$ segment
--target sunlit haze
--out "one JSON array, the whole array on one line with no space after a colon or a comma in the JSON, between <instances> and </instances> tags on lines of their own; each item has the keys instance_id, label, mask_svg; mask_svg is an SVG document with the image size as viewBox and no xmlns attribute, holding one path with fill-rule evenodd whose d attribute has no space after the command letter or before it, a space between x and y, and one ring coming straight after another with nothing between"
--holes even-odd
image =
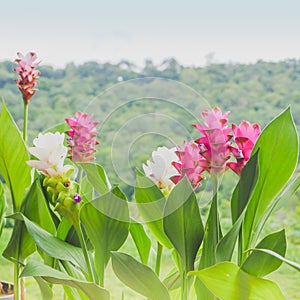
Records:
<instances>
[{"instance_id":1,"label":"sunlit haze","mask_svg":"<svg viewBox=\"0 0 300 300\"><path fill-rule=\"evenodd\" d=\"M133 0L101 1L94 0L76 1L40 1L34 0L29 2L17 1L2 1L0 12L0 34L1 40L0 61L14 59L18 51L24 52L35 51L43 63L61 67L70 62L80 63L92 60L117 63L124 58L142 67L145 59L152 59L156 64L167 58L173 57L183 65L204 65L209 62L224 63L232 62L253 63L260 59L270 61L276 61L288 58L300 58L300 39L299 35L300 23L299 13L300 9L300 2L296 0L276 1L239 1L235 0L223 1L198 1L194 0L180 1L160 0L144 1Z\"/></svg>"}]
</instances>

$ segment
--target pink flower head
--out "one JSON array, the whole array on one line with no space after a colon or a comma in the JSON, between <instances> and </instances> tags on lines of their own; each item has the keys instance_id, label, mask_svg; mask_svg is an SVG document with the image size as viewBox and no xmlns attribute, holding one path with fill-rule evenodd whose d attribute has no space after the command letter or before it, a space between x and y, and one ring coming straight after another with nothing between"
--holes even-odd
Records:
<instances>
[{"instance_id":1,"label":"pink flower head","mask_svg":"<svg viewBox=\"0 0 300 300\"><path fill-rule=\"evenodd\" d=\"M231 112L227 112L223 115L219 108L214 108L210 111L206 110L202 112L202 116L205 122L205 125L199 124L195 124L194 127L200 131L203 136L195 141L199 146L201 156L205 159L200 161L200 165L206 170L211 173L217 173L224 172L227 168L226 163L230 156L230 143L231 135L229 135L231 128L227 128L228 117Z\"/></svg>"},{"instance_id":2,"label":"pink flower head","mask_svg":"<svg viewBox=\"0 0 300 300\"><path fill-rule=\"evenodd\" d=\"M98 143L95 138L96 138L98 134L96 128L99 122L92 122L92 116L81 112L76 112L76 118L66 118L66 123L72 128L65 134L69 135L68 142L70 147L69 154L71 155L71 159L75 162L89 162L94 160L95 147Z\"/></svg>"},{"instance_id":3,"label":"pink flower head","mask_svg":"<svg viewBox=\"0 0 300 300\"><path fill-rule=\"evenodd\" d=\"M183 148L177 146L177 150L176 153L178 157L180 162L172 162L173 165L179 173L179 175L174 176L170 179L176 184L186 175L191 183L194 189L200 186L200 182L204 177L200 175L204 170L200 165L200 161L202 158L199 152L199 148L197 144L193 141L189 142L190 143L184 142Z\"/></svg>"},{"instance_id":4,"label":"pink flower head","mask_svg":"<svg viewBox=\"0 0 300 300\"><path fill-rule=\"evenodd\" d=\"M235 172L240 175L243 168L247 161L249 160L252 150L257 139L260 134L260 126L257 124L252 124L244 120L238 126L232 123L232 128L235 142L238 148L230 147L230 149L235 158L236 158L237 162L231 162L227 165Z\"/></svg>"},{"instance_id":5,"label":"pink flower head","mask_svg":"<svg viewBox=\"0 0 300 300\"><path fill-rule=\"evenodd\" d=\"M15 60L15 62L18 66L19 67L15 68L15 72L19 74L21 78L16 80L18 87L22 94L24 102L27 105L30 101L30 100L36 91L36 89L35 88L38 82L36 79L39 77L40 71L36 70L36 68L39 63L40 62L36 62L37 57L35 53L31 52L30 52L24 56L20 53L16 53L19 58Z\"/></svg>"}]
</instances>

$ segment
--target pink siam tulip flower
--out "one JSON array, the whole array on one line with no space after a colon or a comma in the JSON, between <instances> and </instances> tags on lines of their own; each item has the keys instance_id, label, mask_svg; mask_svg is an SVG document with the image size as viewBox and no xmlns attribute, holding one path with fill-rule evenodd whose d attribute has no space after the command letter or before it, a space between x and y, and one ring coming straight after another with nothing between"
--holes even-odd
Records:
<instances>
[{"instance_id":1,"label":"pink siam tulip flower","mask_svg":"<svg viewBox=\"0 0 300 300\"><path fill-rule=\"evenodd\" d=\"M247 161L249 160L252 150L257 139L260 134L260 126L257 124L252 124L244 120L238 126L232 123L232 128L234 135L234 139L236 144L238 148L230 147L230 149L235 158L236 158L237 162L231 162L227 165L235 172L240 175L243 168Z\"/></svg>"},{"instance_id":2,"label":"pink siam tulip flower","mask_svg":"<svg viewBox=\"0 0 300 300\"><path fill-rule=\"evenodd\" d=\"M191 183L194 189L200 186L200 182L204 177L200 175L204 170L204 169L201 165L200 161L203 159L200 154L198 145L194 141L188 142L190 143L184 142L183 148L177 146L177 152L176 152L180 162L172 162L173 165L179 173L179 175L174 176L170 179L176 184L186 175Z\"/></svg>"},{"instance_id":3,"label":"pink siam tulip flower","mask_svg":"<svg viewBox=\"0 0 300 300\"><path fill-rule=\"evenodd\" d=\"M68 142L70 148L69 154L71 155L71 159L75 162L90 162L94 160L95 147L98 143L95 138L96 138L98 134L96 128L99 122L92 122L92 116L81 112L76 112L76 118L66 118L66 123L72 128L65 134L69 135Z\"/></svg>"},{"instance_id":4,"label":"pink siam tulip flower","mask_svg":"<svg viewBox=\"0 0 300 300\"><path fill-rule=\"evenodd\" d=\"M227 170L226 162L230 157L230 143L231 135L229 135L231 128L227 128L228 117L231 112L227 112L223 115L219 108L213 108L211 111L206 110L202 112L202 116L205 122L205 125L199 124L194 124L195 128L201 132L203 136L195 141L199 145L199 149L201 156L205 159L200 161L200 165L206 170L211 173L219 173L223 172Z\"/></svg>"},{"instance_id":5,"label":"pink siam tulip flower","mask_svg":"<svg viewBox=\"0 0 300 300\"><path fill-rule=\"evenodd\" d=\"M35 62L37 58L36 54L32 52L30 52L25 56L24 56L20 53L16 53L19 58L15 60L15 62L18 66L15 70L15 72L19 74L21 78L16 80L18 87L22 94L24 102L27 106L30 101L30 100L36 91L36 89L35 88L38 82L36 79L39 77L40 71L36 70L36 68L39 63Z\"/></svg>"}]
</instances>

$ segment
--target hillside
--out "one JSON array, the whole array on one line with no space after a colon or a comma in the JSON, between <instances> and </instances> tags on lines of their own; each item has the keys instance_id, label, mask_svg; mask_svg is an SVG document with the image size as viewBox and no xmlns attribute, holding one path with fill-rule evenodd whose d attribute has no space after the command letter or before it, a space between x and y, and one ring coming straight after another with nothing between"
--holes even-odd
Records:
<instances>
[{"instance_id":1,"label":"hillside","mask_svg":"<svg viewBox=\"0 0 300 300\"><path fill-rule=\"evenodd\" d=\"M204 67L187 67L179 65L173 58L163 62L160 66L155 66L149 59L143 69L138 71L134 65L126 61L116 64L88 62L78 66L69 63L63 70L40 64L41 75L37 94L32 98L29 110L29 132L31 141L38 132L64 121L65 117L73 115L78 109L93 114L95 119L101 122L99 126L100 135L97 160L106 167L114 181L118 182L122 181L132 185L134 178L134 172L127 172L139 166L149 158L153 149L160 145L174 146L174 144L181 144L186 140L199 136L192 126L200 117L200 112L210 106L219 106L223 111L231 110L230 121L239 122L244 119L264 125L290 104L299 131L300 125L300 60L290 60L274 63L260 61L253 65L231 64L217 64ZM22 126L23 107L21 97L14 80L18 77L13 71L14 66L13 62L1 62L0 67L0 92L17 121L18 125Z\"/></svg>"}]
</instances>

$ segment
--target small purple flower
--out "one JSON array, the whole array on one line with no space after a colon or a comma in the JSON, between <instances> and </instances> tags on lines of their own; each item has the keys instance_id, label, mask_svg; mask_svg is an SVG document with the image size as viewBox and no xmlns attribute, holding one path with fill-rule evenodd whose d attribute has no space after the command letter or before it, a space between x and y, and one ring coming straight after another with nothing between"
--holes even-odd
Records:
<instances>
[{"instance_id":1,"label":"small purple flower","mask_svg":"<svg viewBox=\"0 0 300 300\"><path fill-rule=\"evenodd\" d=\"M73 197L74 202L76 203L80 203L82 199L81 196L77 193L75 193L75 195Z\"/></svg>"}]
</instances>

